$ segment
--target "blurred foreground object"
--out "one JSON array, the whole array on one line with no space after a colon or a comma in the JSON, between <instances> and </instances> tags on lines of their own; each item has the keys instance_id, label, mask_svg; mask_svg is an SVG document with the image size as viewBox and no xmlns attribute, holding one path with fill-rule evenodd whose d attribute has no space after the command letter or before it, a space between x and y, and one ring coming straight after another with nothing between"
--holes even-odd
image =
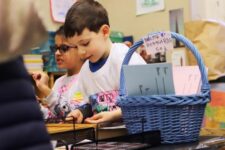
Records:
<instances>
[{"instance_id":1,"label":"blurred foreground object","mask_svg":"<svg viewBox=\"0 0 225 150\"><path fill-rule=\"evenodd\" d=\"M0 0L0 71L1 69L0 78L0 142L0 150L13 150L17 149L24 150L53 150L52 146L50 142L50 138L48 134L41 114L40 109L35 97L34 90L32 86L30 78L24 65L22 57L20 55L30 48L38 45L45 40L46 31L37 14L33 4L33 0L22 0L18 1L8 0Z\"/></svg>"},{"instance_id":2,"label":"blurred foreground object","mask_svg":"<svg viewBox=\"0 0 225 150\"><path fill-rule=\"evenodd\" d=\"M193 21L185 23L185 36L189 39L194 43L198 49L203 59L205 64L208 69L208 79L211 80L215 80L223 76L225 76L225 29L225 23L223 22L219 22L204 20L206 21ZM189 51L188 53L189 57L189 61L190 65L192 65L196 64L196 62L193 56Z\"/></svg>"},{"instance_id":3,"label":"blurred foreground object","mask_svg":"<svg viewBox=\"0 0 225 150\"><path fill-rule=\"evenodd\" d=\"M10 0L0 0L0 23L1 21L0 28L0 63L4 61L6 61L21 54L25 53L28 49L29 48L35 47L39 45L47 39L47 33L38 15L33 1L31 0L21 0L15 4L16 1Z\"/></svg>"}]
</instances>

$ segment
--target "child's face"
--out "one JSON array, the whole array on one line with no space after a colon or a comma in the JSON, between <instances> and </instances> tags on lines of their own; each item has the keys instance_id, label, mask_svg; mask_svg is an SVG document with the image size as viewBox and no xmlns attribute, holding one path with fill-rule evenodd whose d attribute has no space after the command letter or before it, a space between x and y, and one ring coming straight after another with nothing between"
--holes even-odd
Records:
<instances>
[{"instance_id":1,"label":"child's face","mask_svg":"<svg viewBox=\"0 0 225 150\"><path fill-rule=\"evenodd\" d=\"M85 28L82 33L82 34L78 36L76 35L70 38L68 38L68 42L70 43L77 48L79 56L83 60L89 59L90 62L94 63L98 61L98 60L102 58L106 58L109 54L109 51L111 47L111 44L109 38L109 26L105 25L103 25L100 29L98 33L90 31L89 29Z\"/></svg>"},{"instance_id":2,"label":"child's face","mask_svg":"<svg viewBox=\"0 0 225 150\"><path fill-rule=\"evenodd\" d=\"M73 69L77 66L75 65L81 64L81 61L78 55L77 49L73 48L68 48L68 50L64 52L61 50L57 50L55 53L55 57L58 68L63 69ZM56 46L60 47L63 43L63 45L71 46L66 40L63 36L57 35L55 37L55 42Z\"/></svg>"}]
</instances>

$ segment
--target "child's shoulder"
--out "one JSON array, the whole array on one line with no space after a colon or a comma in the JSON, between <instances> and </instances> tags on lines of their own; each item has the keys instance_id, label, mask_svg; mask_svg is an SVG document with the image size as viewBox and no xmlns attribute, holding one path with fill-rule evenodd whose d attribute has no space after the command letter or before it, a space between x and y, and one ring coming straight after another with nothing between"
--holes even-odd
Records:
<instances>
[{"instance_id":1,"label":"child's shoulder","mask_svg":"<svg viewBox=\"0 0 225 150\"><path fill-rule=\"evenodd\" d=\"M60 76L59 78L57 78L55 82L58 82L64 79L65 77L66 79L66 75L64 75Z\"/></svg>"},{"instance_id":2,"label":"child's shoulder","mask_svg":"<svg viewBox=\"0 0 225 150\"><path fill-rule=\"evenodd\" d=\"M59 83L64 82L62 83L69 82L74 82L76 79L77 81L77 79L79 75L80 74L75 74L71 76L69 76L66 74L62 76L57 79L56 79L55 83Z\"/></svg>"},{"instance_id":3,"label":"child's shoulder","mask_svg":"<svg viewBox=\"0 0 225 150\"><path fill-rule=\"evenodd\" d=\"M113 43L113 45L111 51L113 55L113 53L117 55L119 55L117 54L124 55L128 52L129 48L124 44L122 43Z\"/></svg>"},{"instance_id":4,"label":"child's shoulder","mask_svg":"<svg viewBox=\"0 0 225 150\"><path fill-rule=\"evenodd\" d=\"M129 47L123 43L113 43L112 49L114 50L123 51L128 51Z\"/></svg>"},{"instance_id":5,"label":"child's shoulder","mask_svg":"<svg viewBox=\"0 0 225 150\"><path fill-rule=\"evenodd\" d=\"M123 43L115 43L113 44L112 53L113 51L112 55L114 55L114 59L115 57L117 61L119 57L120 58L122 62L124 58L129 50L129 47ZM146 64L146 63L142 57L137 53L134 53L132 56L130 61L129 64Z\"/></svg>"}]
</instances>

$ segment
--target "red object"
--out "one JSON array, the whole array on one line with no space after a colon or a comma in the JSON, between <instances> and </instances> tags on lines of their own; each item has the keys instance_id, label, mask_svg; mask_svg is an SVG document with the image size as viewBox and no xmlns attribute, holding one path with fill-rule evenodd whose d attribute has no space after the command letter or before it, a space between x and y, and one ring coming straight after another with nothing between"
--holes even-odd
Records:
<instances>
[{"instance_id":1,"label":"red object","mask_svg":"<svg viewBox=\"0 0 225 150\"><path fill-rule=\"evenodd\" d=\"M225 92L221 91L212 90L211 93L211 100L209 104L211 106L225 106Z\"/></svg>"}]
</instances>

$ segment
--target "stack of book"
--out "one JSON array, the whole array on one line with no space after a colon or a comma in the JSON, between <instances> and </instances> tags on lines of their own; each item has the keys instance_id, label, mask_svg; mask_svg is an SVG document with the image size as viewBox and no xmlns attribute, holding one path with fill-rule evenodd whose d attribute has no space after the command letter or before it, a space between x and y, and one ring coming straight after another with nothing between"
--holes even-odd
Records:
<instances>
[{"instance_id":1,"label":"stack of book","mask_svg":"<svg viewBox=\"0 0 225 150\"><path fill-rule=\"evenodd\" d=\"M43 71L43 62L42 55L40 54L26 54L24 55L23 56L24 62L26 69L27 67L28 72L41 71Z\"/></svg>"}]
</instances>

